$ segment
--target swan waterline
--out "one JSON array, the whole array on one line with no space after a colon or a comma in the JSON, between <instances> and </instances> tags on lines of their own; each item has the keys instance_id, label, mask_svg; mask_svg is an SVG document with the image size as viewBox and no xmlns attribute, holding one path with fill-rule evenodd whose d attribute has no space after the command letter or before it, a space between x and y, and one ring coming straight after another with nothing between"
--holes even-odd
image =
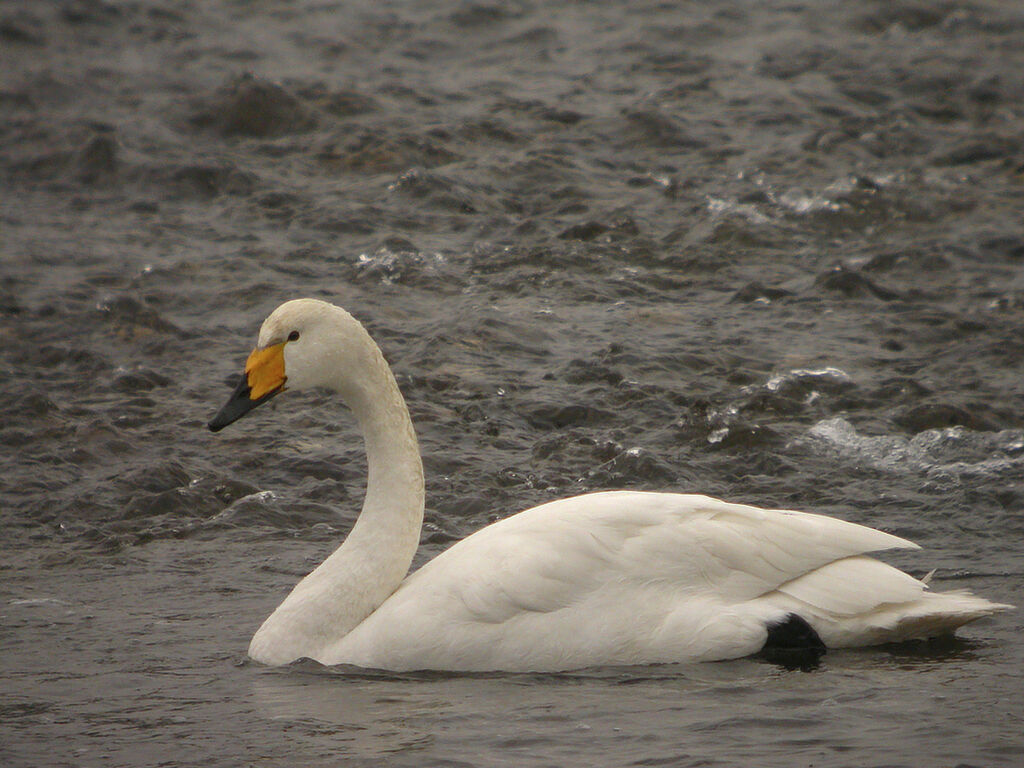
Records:
<instances>
[{"instance_id":1,"label":"swan waterline","mask_svg":"<svg viewBox=\"0 0 1024 768\"><path fill-rule=\"evenodd\" d=\"M925 582L867 555L872 552L918 546L894 535L822 515L754 507L691 494L620 491L592 493L549 502L493 523L452 546L412 574L406 575L419 543L425 500L422 462L408 409L382 352L358 320L341 308L313 298L282 303L264 322L237 389L208 425L216 432L281 392L319 387L334 390L354 414L364 435L368 464L367 490L361 512L346 540L293 589L256 632L248 649L251 659L276 666L307 657L327 665L344 664L399 671L426 669L456 671L563 671L588 667L734 659L774 648L819 653L828 648L866 646L950 634L962 624L1011 608L961 591L932 593Z\"/></svg>"}]
</instances>

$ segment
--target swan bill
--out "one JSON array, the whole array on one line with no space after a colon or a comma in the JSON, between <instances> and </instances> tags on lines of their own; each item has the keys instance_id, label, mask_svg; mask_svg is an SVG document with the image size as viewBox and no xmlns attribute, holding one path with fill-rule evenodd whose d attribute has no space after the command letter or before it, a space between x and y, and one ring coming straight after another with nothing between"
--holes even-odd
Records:
<instances>
[{"instance_id":1,"label":"swan bill","mask_svg":"<svg viewBox=\"0 0 1024 768\"><path fill-rule=\"evenodd\" d=\"M286 380L283 350L284 343L253 350L247 361L244 373L228 400L208 423L209 430L216 432L236 421L258 406L266 402L283 390Z\"/></svg>"}]
</instances>

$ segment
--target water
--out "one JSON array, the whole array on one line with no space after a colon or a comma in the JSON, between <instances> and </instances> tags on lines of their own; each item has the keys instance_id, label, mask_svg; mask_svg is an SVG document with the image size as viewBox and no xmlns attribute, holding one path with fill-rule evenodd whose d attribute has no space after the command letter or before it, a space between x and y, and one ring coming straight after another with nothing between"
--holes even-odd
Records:
<instances>
[{"instance_id":1,"label":"water","mask_svg":"<svg viewBox=\"0 0 1024 768\"><path fill-rule=\"evenodd\" d=\"M955 642L829 653L815 670L787 670L761 661L586 671L564 675L398 675L306 665L273 671L243 661L248 637L291 586L341 540L358 508L365 466L355 426L327 395L287 395L216 437L203 424L225 397L264 316L283 299L310 294L340 303L366 322L392 362L415 419L428 471L428 515L417 565L484 524L546 499L602 488L681 490L832 514L909 537L925 547L890 559L944 589L967 587L995 601L1020 602L1024 493L1022 132L1024 12L1009 3L713 3L229 2L74 2L0 4L0 403L0 548L0 760L6 765L570 765L1018 765L1024 752L1020 613L969 626Z\"/></svg>"}]
</instances>

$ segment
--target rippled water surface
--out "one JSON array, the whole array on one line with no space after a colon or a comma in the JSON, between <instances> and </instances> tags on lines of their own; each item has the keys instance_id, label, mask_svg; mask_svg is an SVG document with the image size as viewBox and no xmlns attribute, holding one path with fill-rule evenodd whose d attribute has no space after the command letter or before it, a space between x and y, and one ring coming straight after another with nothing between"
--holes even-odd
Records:
<instances>
[{"instance_id":1,"label":"rippled water surface","mask_svg":"<svg viewBox=\"0 0 1024 768\"><path fill-rule=\"evenodd\" d=\"M15 766L458 765L885 766L1019 765L1024 758L1024 645L1019 611L967 627L957 641L827 654L816 669L788 670L757 660L691 666L588 670L568 675L395 675L304 664L271 671L243 661L249 636L295 581L337 545L359 507L365 464L354 424L328 395L287 395L216 437L203 425L227 394L264 316L282 300L308 294L341 303L366 322L392 363L415 419L428 473L427 521L417 565L483 525L543 500L601 488L680 490L832 514L909 537L925 548L889 559L943 589L968 588L994 600L1020 603L1024 525L1024 11L1014 2L387 2L72 1L0 3L0 682L0 763Z\"/></svg>"}]
</instances>

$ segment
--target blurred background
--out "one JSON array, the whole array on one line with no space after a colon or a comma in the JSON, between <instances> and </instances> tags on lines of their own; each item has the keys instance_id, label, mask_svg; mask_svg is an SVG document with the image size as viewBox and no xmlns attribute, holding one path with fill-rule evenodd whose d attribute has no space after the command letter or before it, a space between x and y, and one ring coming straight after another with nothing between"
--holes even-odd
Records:
<instances>
[{"instance_id":1,"label":"blurred background","mask_svg":"<svg viewBox=\"0 0 1024 768\"><path fill-rule=\"evenodd\" d=\"M831 514L909 537L925 550L886 558L919 576L935 568L936 589L969 588L995 601L1020 602L1024 496L1024 9L1014 2L584 2L75 0L0 3L0 644L0 757L6 765L604 765L1018 765L1022 758L1021 619L1014 613L967 628L958 642L829 654L815 671L787 671L756 661L536 676L391 675L316 667L264 670L243 660L250 635L296 581L339 543L359 510L366 462L350 416L327 394L286 395L215 437L204 424L227 396L264 317L283 300L310 295L343 305L367 324L393 366L416 423L427 473L427 517L418 564L487 523L551 498L607 488L675 490Z\"/></svg>"}]
</instances>

